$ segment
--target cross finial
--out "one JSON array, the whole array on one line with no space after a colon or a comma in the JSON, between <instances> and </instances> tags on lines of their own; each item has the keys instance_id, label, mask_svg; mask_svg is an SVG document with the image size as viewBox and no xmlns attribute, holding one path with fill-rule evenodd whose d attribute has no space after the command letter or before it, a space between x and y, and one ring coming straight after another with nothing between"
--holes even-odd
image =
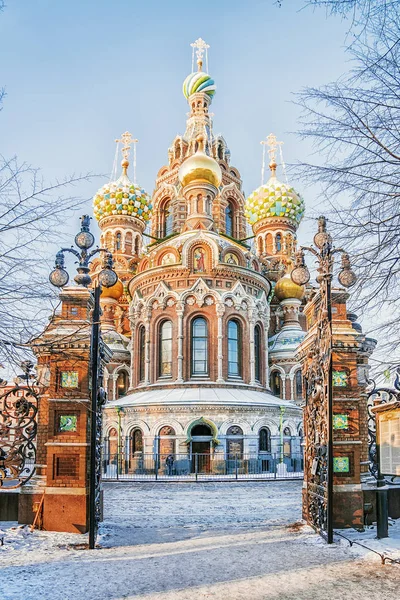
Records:
<instances>
[{"instance_id":1,"label":"cross finial","mask_svg":"<svg viewBox=\"0 0 400 600\"><path fill-rule=\"evenodd\" d=\"M268 152L270 160L269 164L270 170L271 168L272 175L275 175L277 166L276 159L276 155L278 147L281 151L282 142L278 142L276 135L271 133L267 136L266 140L260 142L263 146L263 154L262 177L262 185L264 182L265 158L265 146L269 146Z\"/></svg>"},{"instance_id":2,"label":"cross finial","mask_svg":"<svg viewBox=\"0 0 400 600\"><path fill-rule=\"evenodd\" d=\"M138 139L134 139L130 132L127 131L122 134L120 139L116 139L115 142L123 144L121 151L123 159L121 165L123 169L123 174L126 175L129 164L128 158L130 154L130 149L133 143L134 147L134 182L136 179L136 144L138 141Z\"/></svg>"},{"instance_id":3,"label":"cross finial","mask_svg":"<svg viewBox=\"0 0 400 600\"><path fill-rule=\"evenodd\" d=\"M196 52L198 71L201 71L203 66L203 59L204 51L206 54L206 69L208 73L208 56L207 51L210 46L201 38L199 38L194 42L190 44L193 50L192 55L192 72L194 69L194 52Z\"/></svg>"}]
</instances>

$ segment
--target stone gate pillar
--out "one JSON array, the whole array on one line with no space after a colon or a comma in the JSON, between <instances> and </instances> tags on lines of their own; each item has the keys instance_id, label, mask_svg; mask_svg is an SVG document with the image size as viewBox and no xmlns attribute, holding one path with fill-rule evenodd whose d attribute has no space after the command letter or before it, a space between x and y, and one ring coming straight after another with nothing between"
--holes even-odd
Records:
<instances>
[{"instance_id":1,"label":"stone gate pillar","mask_svg":"<svg viewBox=\"0 0 400 600\"><path fill-rule=\"evenodd\" d=\"M332 380L333 402L333 526L337 528L352 527L363 527L363 493L361 475L367 468L363 463L368 460L367 410L365 389L367 384L368 360L376 345L376 341L365 336L356 320L356 316L347 312L346 304L349 294L343 290L332 290ZM303 310L307 320L307 334L298 349L298 358L301 362L304 375L316 335L316 319L320 298L318 291ZM309 522L305 490L307 489L307 469L305 469L305 479L303 493L303 517ZM319 442L308 438L305 430L305 449L307 461L307 447Z\"/></svg>"},{"instance_id":2,"label":"stone gate pillar","mask_svg":"<svg viewBox=\"0 0 400 600\"><path fill-rule=\"evenodd\" d=\"M33 349L37 357L39 374L46 387L41 397L38 415L38 438L37 442L38 458L37 476L33 484L36 488L34 497L37 501L37 493L44 493L43 516L43 526L47 530L83 533L88 530L88 507L90 440L90 403L89 380L90 344L90 314L93 307L91 293L83 287L66 287L60 293L61 311L53 315L49 325L41 336L33 342Z\"/></svg>"}]
</instances>

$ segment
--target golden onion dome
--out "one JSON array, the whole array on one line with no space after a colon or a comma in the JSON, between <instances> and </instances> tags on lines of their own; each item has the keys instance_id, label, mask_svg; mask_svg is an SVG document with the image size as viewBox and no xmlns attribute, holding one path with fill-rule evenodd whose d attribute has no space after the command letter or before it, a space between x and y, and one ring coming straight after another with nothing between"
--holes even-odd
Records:
<instances>
[{"instance_id":1,"label":"golden onion dome","mask_svg":"<svg viewBox=\"0 0 400 600\"><path fill-rule=\"evenodd\" d=\"M200 135L197 139L198 145L198 149L196 153L186 159L179 168L178 176L179 180L183 187L195 181L205 181L213 185L218 188L222 180L222 174L220 166L215 159L207 155L204 150L204 137Z\"/></svg>"},{"instance_id":2,"label":"golden onion dome","mask_svg":"<svg viewBox=\"0 0 400 600\"><path fill-rule=\"evenodd\" d=\"M118 300L122 295L124 291L124 288L122 283L119 279L116 284L109 288L107 288L103 287L102 290L101 294L101 298L112 298Z\"/></svg>"},{"instance_id":3,"label":"golden onion dome","mask_svg":"<svg viewBox=\"0 0 400 600\"><path fill-rule=\"evenodd\" d=\"M305 292L305 286L300 286L293 282L289 273L288 273L278 280L274 289L274 294L280 301L288 299L295 299L302 300L304 296Z\"/></svg>"}]
</instances>

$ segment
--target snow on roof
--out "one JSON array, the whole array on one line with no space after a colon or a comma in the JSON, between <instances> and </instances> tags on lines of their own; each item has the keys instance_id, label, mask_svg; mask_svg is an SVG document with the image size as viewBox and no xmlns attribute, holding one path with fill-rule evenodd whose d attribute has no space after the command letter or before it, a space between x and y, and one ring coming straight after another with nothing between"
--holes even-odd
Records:
<instances>
[{"instance_id":1,"label":"snow on roof","mask_svg":"<svg viewBox=\"0 0 400 600\"><path fill-rule=\"evenodd\" d=\"M248 406L281 406L289 408L298 408L294 403L278 398L267 392L243 388L218 388L198 386L199 387L160 388L147 390L142 392L136 392L114 401L107 404L107 406L136 406L164 404L172 405L193 404L206 404L225 405Z\"/></svg>"}]
</instances>

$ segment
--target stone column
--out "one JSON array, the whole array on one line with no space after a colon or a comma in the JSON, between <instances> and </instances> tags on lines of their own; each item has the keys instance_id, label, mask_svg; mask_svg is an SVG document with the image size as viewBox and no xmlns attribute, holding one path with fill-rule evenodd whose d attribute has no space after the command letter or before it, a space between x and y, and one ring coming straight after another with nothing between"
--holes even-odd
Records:
<instances>
[{"instance_id":1,"label":"stone column","mask_svg":"<svg viewBox=\"0 0 400 600\"><path fill-rule=\"evenodd\" d=\"M248 310L249 324L250 351L250 385L256 385L255 376L255 350L254 335L256 315L256 311L253 307Z\"/></svg>"},{"instance_id":2,"label":"stone column","mask_svg":"<svg viewBox=\"0 0 400 600\"><path fill-rule=\"evenodd\" d=\"M177 360L178 366L177 379L177 383L183 383L184 379L183 378L183 326L184 304L181 302L177 302L176 306L176 310L178 318L178 343Z\"/></svg>"},{"instance_id":3,"label":"stone column","mask_svg":"<svg viewBox=\"0 0 400 600\"><path fill-rule=\"evenodd\" d=\"M265 338L264 349L265 373L265 385L266 389L270 391L270 380L269 357L268 345L269 335L269 326L270 318L269 313L265 313L263 321L264 321L264 334Z\"/></svg>"},{"instance_id":4,"label":"stone column","mask_svg":"<svg viewBox=\"0 0 400 600\"><path fill-rule=\"evenodd\" d=\"M151 308L146 310L145 319L145 379L144 384L149 386L150 382L150 326L151 312Z\"/></svg>"},{"instance_id":5,"label":"stone column","mask_svg":"<svg viewBox=\"0 0 400 600\"><path fill-rule=\"evenodd\" d=\"M224 383L223 372L223 323L222 319L225 312L225 306L221 303L216 303L217 323L217 349L218 357L217 361L218 370L217 383Z\"/></svg>"}]
</instances>

